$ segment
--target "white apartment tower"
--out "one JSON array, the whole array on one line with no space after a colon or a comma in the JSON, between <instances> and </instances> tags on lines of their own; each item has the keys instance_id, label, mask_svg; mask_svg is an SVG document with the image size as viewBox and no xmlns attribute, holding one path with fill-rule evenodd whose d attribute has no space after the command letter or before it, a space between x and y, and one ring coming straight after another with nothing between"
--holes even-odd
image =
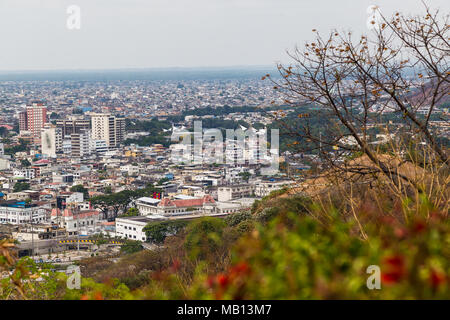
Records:
<instances>
[{"instance_id":1,"label":"white apartment tower","mask_svg":"<svg viewBox=\"0 0 450 320\"><path fill-rule=\"evenodd\" d=\"M123 141L125 133L125 119L116 117L109 114L91 114L92 132L92 140L101 140L106 141L108 148L115 148Z\"/></svg>"}]
</instances>

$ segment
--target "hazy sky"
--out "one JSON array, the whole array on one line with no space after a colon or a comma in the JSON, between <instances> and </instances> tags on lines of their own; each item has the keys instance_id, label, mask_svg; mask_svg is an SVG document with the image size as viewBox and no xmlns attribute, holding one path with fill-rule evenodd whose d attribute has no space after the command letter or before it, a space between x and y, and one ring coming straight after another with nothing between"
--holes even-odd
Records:
<instances>
[{"instance_id":1,"label":"hazy sky","mask_svg":"<svg viewBox=\"0 0 450 320\"><path fill-rule=\"evenodd\" d=\"M78 69L131 68L232 66L249 65L271 65L278 61L286 61L285 51L312 39L312 28L328 34L329 29L352 30L357 33L366 32L367 8L373 4L379 5L383 14L389 15L395 10L417 14L422 8L421 0L199 0L0 0L0 70ZM70 30L65 26L68 16L66 12L68 5L78 5L81 9L81 30ZM450 13L450 0L427 0L432 7L440 8L443 13Z\"/></svg>"}]
</instances>

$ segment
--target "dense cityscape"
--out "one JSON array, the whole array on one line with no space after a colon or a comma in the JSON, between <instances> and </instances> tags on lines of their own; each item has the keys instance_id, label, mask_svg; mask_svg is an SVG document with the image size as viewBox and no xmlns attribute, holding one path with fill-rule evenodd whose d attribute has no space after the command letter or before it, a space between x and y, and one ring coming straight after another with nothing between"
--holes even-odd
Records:
<instances>
[{"instance_id":1,"label":"dense cityscape","mask_svg":"<svg viewBox=\"0 0 450 320\"><path fill-rule=\"evenodd\" d=\"M327 16L338 25L339 10L357 11L362 8L328 4L337 12L323 13L314 3L303 8L296 2L282 5L284 9L310 9L306 26L281 28L284 23L304 23L292 11L277 15L269 2L205 2L195 10L176 3L177 9L133 0L129 7L114 2L110 17L93 3L86 7L86 27L81 28L81 7L75 4L66 8L66 25L48 30L60 45L48 54L46 42L30 42L36 53L10 48L26 32L17 28L17 37L6 36L4 54L11 61L0 66L0 300L253 300L249 303L195 306L191 303L169 305L168 315L206 317L213 315L270 315L273 300L341 300L449 299L450 286L449 215L450 79L448 31L450 16L421 2L420 13L401 12L385 0L383 15L378 4L363 8L368 16L359 17L356 32L331 29L325 22ZM279 52L299 27L306 42L272 64L258 65L260 61L274 61L273 45ZM191 19L183 26L185 11L200 19L198 30L191 31ZM158 32L152 24L162 17L172 22ZM5 12L15 12L22 6L4 5ZM154 32L146 38L138 35L145 27ZM54 8L45 13L55 26ZM247 13L241 27L239 9ZM259 19L267 16L272 30ZM350 27L355 22L345 12ZM230 15L221 21L220 11ZM210 67L217 60L222 67ZM106 37L103 28L112 30Z\"/></svg>"}]
</instances>

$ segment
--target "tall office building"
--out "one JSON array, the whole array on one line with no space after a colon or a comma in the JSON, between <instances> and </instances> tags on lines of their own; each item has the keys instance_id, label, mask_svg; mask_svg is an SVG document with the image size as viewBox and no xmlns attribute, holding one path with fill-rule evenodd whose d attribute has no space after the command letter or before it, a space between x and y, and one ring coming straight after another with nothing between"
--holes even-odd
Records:
<instances>
[{"instance_id":1,"label":"tall office building","mask_svg":"<svg viewBox=\"0 0 450 320\"><path fill-rule=\"evenodd\" d=\"M69 136L74 133L79 134L83 132L83 131L90 130L91 126L91 120L87 119L77 119L73 118L71 119L60 119L56 120L56 126L62 130L63 138L67 136Z\"/></svg>"},{"instance_id":2,"label":"tall office building","mask_svg":"<svg viewBox=\"0 0 450 320\"><path fill-rule=\"evenodd\" d=\"M74 158L80 158L80 159L91 154L91 133L89 130L85 130L79 133L73 133L70 135L71 141L71 156Z\"/></svg>"},{"instance_id":3,"label":"tall office building","mask_svg":"<svg viewBox=\"0 0 450 320\"><path fill-rule=\"evenodd\" d=\"M41 141L41 130L47 122L47 107L40 103L32 103L32 105L26 107L26 111L19 114L19 129L22 131L29 131L33 138L33 142L39 144Z\"/></svg>"},{"instance_id":4,"label":"tall office building","mask_svg":"<svg viewBox=\"0 0 450 320\"><path fill-rule=\"evenodd\" d=\"M125 133L125 118L118 118L109 114L91 114L92 132L92 140L102 140L106 141L108 148L114 148L118 146L124 139Z\"/></svg>"},{"instance_id":5,"label":"tall office building","mask_svg":"<svg viewBox=\"0 0 450 320\"><path fill-rule=\"evenodd\" d=\"M27 123L27 112L25 111L23 111L19 113L19 130L22 131L26 131L28 130Z\"/></svg>"}]
</instances>

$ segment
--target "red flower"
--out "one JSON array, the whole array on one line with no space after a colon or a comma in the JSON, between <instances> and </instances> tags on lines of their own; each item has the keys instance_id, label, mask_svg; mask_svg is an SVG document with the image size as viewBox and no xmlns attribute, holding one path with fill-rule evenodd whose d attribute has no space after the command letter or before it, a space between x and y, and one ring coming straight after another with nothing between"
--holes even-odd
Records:
<instances>
[{"instance_id":1,"label":"red flower","mask_svg":"<svg viewBox=\"0 0 450 320\"><path fill-rule=\"evenodd\" d=\"M446 277L445 274L442 273L435 270L431 270L430 281L433 288L436 288L446 281Z\"/></svg>"},{"instance_id":2,"label":"red flower","mask_svg":"<svg viewBox=\"0 0 450 320\"><path fill-rule=\"evenodd\" d=\"M391 272L389 273L382 273L381 275L381 279L384 284L392 284L396 283L400 281L402 277L402 274L398 272Z\"/></svg>"},{"instance_id":3,"label":"red flower","mask_svg":"<svg viewBox=\"0 0 450 320\"><path fill-rule=\"evenodd\" d=\"M222 288L224 288L228 285L229 281L228 277L226 275L222 274L221 274L217 276L217 281Z\"/></svg>"},{"instance_id":4,"label":"red flower","mask_svg":"<svg viewBox=\"0 0 450 320\"><path fill-rule=\"evenodd\" d=\"M215 278L211 276L209 278L208 276L207 283L208 287L212 288L215 284Z\"/></svg>"},{"instance_id":5,"label":"red flower","mask_svg":"<svg viewBox=\"0 0 450 320\"><path fill-rule=\"evenodd\" d=\"M234 275L238 275L247 273L249 271L249 267L247 263L245 262L240 262L231 268L230 273Z\"/></svg>"},{"instance_id":6,"label":"red flower","mask_svg":"<svg viewBox=\"0 0 450 320\"><path fill-rule=\"evenodd\" d=\"M381 279L383 283L388 284L393 284L398 282L404 277L406 273L405 263L403 257L399 255L390 256L385 258L384 261L386 272L382 272Z\"/></svg>"},{"instance_id":7,"label":"red flower","mask_svg":"<svg viewBox=\"0 0 450 320\"><path fill-rule=\"evenodd\" d=\"M419 233L423 232L426 228L426 224L422 221L417 221L414 226L413 229L414 232Z\"/></svg>"},{"instance_id":8,"label":"red flower","mask_svg":"<svg viewBox=\"0 0 450 320\"><path fill-rule=\"evenodd\" d=\"M403 268L404 264L404 260L402 256L398 255L394 255L396 256L392 256L385 258L385 263L393 267L398 268Z\"/></svg>"}]
</instances>

